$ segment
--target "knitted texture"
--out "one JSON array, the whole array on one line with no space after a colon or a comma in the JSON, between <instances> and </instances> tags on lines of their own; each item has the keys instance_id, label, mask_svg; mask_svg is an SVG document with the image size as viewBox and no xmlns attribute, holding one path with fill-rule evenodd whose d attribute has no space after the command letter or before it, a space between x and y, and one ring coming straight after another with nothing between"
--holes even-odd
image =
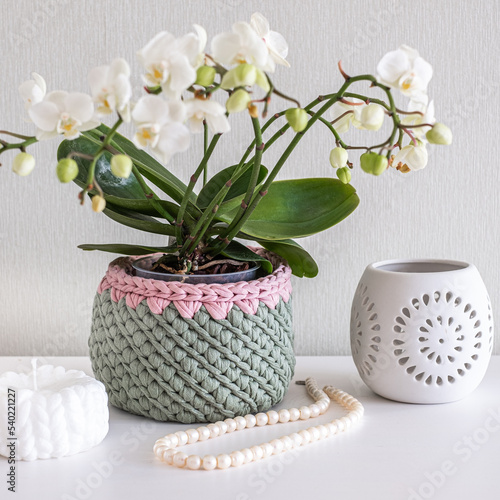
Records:
<instances>
[{"instance_id":1,"label":"knitted texture","mask_svg":"<svg viewBox=\"0 0 500 500\"><path fill-rule=\"evenodd\" d=\"M110 288L112 300L116 302L125 297L127 305L133 309L145 299L151 311L160 315L172 302L183 318L193 318L196 312L204 305L209 314L215 319L224 319L234 304L246 313L255 314L260 301L274 309L280 298L287 302L291 292L291 285L290 281L291 271L284 261L280 260L276 255L262 249L252 248L253 250L269 259L272 263L275 270L272 274L256 280L222 284L188 284L175 281L170 282L133 276L131 264L137 257L131 257L119 258L111 263L105 276L99 285L98 294Z\"/></svg>"},{"instance_id":2,"label":"knitted texture","mask_svg":"<svg viewBox=\"0 0 500 500\"><path fill-rule=\"evenodd\" d=\"M118 300L112 288L100 289L95 297L91 335L89 340L90 354L95 375L106 387L111 404L129 412L162 421L176 421L185 423L212 422L235 416L267 410L282 400L292 377L295 364L293 340L290 293L285 294L287 301L279 293L275 304L258 299L255 313L244 312L236 303L233 293L227 291L236 284L218 285L224 294L215 297L223 305L225 296L230 304L224 318L214 318L213 311L202 302L190 318L184 316L172 299L160 314L151 310L149 297L145 297L132 308L125 295ZM280 263L272 275L246 283L248 287L259 288L259 282L264 284L264 296L269 283L278 280L276 273L287 273L290 280L289 268ZM187 285L176 282L176 287L206 287L208 285ZM288 289L289 284L280 286Z\"/></svg>"}]
</instances>

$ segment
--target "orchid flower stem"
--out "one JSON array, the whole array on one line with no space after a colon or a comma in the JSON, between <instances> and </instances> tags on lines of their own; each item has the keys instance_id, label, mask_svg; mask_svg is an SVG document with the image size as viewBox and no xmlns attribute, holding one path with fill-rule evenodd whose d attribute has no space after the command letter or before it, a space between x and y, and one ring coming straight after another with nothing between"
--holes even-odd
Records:
<instances>
[{"instance_id":1,"label":"orchid flower stem","mask_svg":"<svg viewBox=\"0 0 500 500\"><path fill-rule=\"evenodd\" d=\"M3 130L0 130L0 134L4 135L8 135L16 138L26 140L31 139L34 137L28 136L27 136L11 132Z\"/></svg>"},{"instance_id":2,"label":"orchid flower stem","mask_svg":"<svg viewBox=\"0 0 500 500\"><path fill-rule=\"evenodd\" d=\"M199 177L202 173L208 162L222 134L215 134L213 137L201 161L194 174L192 175L182 199L182 200L175 223L177 246L180 248L184 247L182 226L184 222L183 218L191 195L193 193L194 187Z\"/></svg>"},{"instance_id":3,"label":"orchid flower stem","mask_svg":"<svg viewBox=\"0 0 500 500\"><path fill-rule=\"evenodd\" d=\"M203 120L204 144L204 154L206 154L208 146L208 127L206 121L207 120ZM208 168L208 164L206 164L203 170L203 186L205 186L207 182L207 178L208 172L207 173Z\"/></svg>"},{"instance_id":4,"label":"orchid flower stem","mask_svg":"<svg viewBox=\"0 0 500 500\"><path fill-rule=\"evenodd\" d=\"M8 134L21 139L26 138L23 142L17 143L9 143L5 141L0 141L1 146L0 149L0 154L8 150L18 149L24 152L26 148L32 144L39 142L35 137L30 137L22 136L4 131L0 131L2 133Z\"/></svg>"},{"instance_id":5,"label":"orchid flower stem","mask_svg":"<svg viewBox=\"0 0 500 500\"><path fill-rule=\"evenodd\" d=\"M97 162L100 157L104 152L111 141L113 137L117 130L123 122L122 118L120 116L102 142L100 147L94 157L89 167L86 186L81 194L81 203L83 204L85 196L90 189L94 181L95 170Z\"/></svg>"},{"instance_id":6,"label":"orchid flower stem","mask_svg":"<svg viewBox=\"0 0 500 500\"><path fill-rule=\"evenodd\" d=\"M248 219L259 203L267 193L270 186L278 174L292 152L305 134L340 97L335 93L334 96L329 98L317 112L311 117L305 130L296 134L277 162L275 166L260 189L258 193L254 194L251 204L239 219L231 224L231 229L229 228L218 237L215 244L209 248L215 256L223 251L240 230Z\"/></svg>"},{"instance_id":7,"label":"orchid flower stem","mask_svg":"<svg viewBox=\"0 0 500 500\"><path fill-rule=\"evenodd\" d=\"M135 165L132 166L132 172L137 180L146 197L149 201L152 207L163 217L170 223L173 224L175 220L173 216L166 210L163 207L159 202L160 198L152 191Z\"/></svg>"}]
</instances>

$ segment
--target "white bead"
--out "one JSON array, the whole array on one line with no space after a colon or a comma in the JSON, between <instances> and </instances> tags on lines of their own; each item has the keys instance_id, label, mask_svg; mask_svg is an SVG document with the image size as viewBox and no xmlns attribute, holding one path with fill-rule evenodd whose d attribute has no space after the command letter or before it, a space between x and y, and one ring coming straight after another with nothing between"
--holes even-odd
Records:
<instances>
[{"instance_id":1,"label":"white bead","mask_svg":"<svg viewBox=\"0 0 500 500\"><path fill-rule=\"evenodd\" d=\"M223 421L227 424L227 433L231 433L235 431L237 427L236 423L234 419L229 418Z\"/></svg>"},{"instance_id":2,"label":"white bead","mask_svg":"<svg viewBox=\"0 0 500 500\"><path fill-rule=\"evenodd\" d=\"M173 465L180 468L184 467L186 464L186 460L188 456L186 453L182 452L178 451L180 452L176 452L173 456Z\"/></svg>"},{"instance_id":3,"label":"white bead","mask_svg":"<svg viewBox=\"0 0 500 500\"><path fill-rule=\"evenodd\" d=\"M293 422L299 420L300 416L300 411L296 408L291 408L287 411L289 411L290 417L290 421Z\"/></svg>"},{"instance_id":4,"label":"white bead","mask_svg":"<svg viewBox=\"0 0 500 500\"><path fill-rule=\"evenodd\" d=\"M282 423L286 423L290 421L290 412L286 409L282 409L281 411L280 409L278 413L279 417L279 422Z\"/></svg>"},{"instance_id":5,"label":"white bead","mask_svg":"<svg viewBox=\"0 0 500 500\"><path fill-rule=\"evenodd\" d=\"M273 454L277 455L283 452L285 447L283 441L280 439L273 439L270 443L273 448Z\"/></svg>"},{"instance_id":6,"label":"white bead","mask_svg":"<svg viewBox=\"0 0 500 500\"><path fill-rule=\"evenodd\" d=\"M352 426L352 422L350 418L346 416L339 419L343 422L344 426L344 431L346 431Z\"/></svg>"},{"instance_id":7,"label":"white bead","mask_svg":"<svg viewBox=\"0 0 500 500\"><path fill-rule=\"evenodd\" d=\"M272 455L274 451L274 447L269 443L264 443L259 446L262 448L263 452L263 458L267 458L271 456Z\"/></svg>"},{"instance_id":8,"label":"white bead","mask_svg":"<svg viewBox=\"0 0 500 500\"><path fill-rule=\"evenodd\" d=\"M263 448L262 450L261 446L252 446L250 449L253 454L253 460L256 461L257 461L263 458L263 453L264 455Z\"/></svg>"},{"instance_id":9,"label":"white bead","mask_svg":"<svg viewBox=\"0 0 500 500\"><path fill-rule=\"evenodd\" d=\"M279 438L282 442L284 446L284 451L288 451L294 448L294 444L292 440L289 436L284 436L280 438Z\"/></svg>"},{"instance_id":10,"label":"white bead","mask_svg":"<svg viewBox=\"0 0 500 500\"><path fill-rule=\"evenodd\" d=\"M324 426L327 427L330 436L337 434L338 430L338 426L333 422L325 424L327 425Z\"/></svg>"},{"instance_id":11,"label":"white bead","mask_svg":"<svg viewBox=\"0 0 500 500\"><path fill-rule=\"evenodd\" d=\"M199 439L199 432L195 429L189 429L185 431L188 437L188 444L196 443Z\"/></svg>"},{"instance_id":12,"label":"white bead","mask_svg":"<svg viewBox=\"0 0 500 500\"><path fill-rule=\"evenodd\" d=\"M300 447L302 445L303 441L302 437L297 433L293 433L289 436L293 443L293 447L296 448Z\"/></svg>"},{"instance_id":13,"label":"white bead","mask_svg":"<svg viewBox=\"0 0 500 500\"><path fill-rule=\"evenodd\" d=\"M255 416L251 414L248 414L244 417L246 422L246 427L249 428L255 427L256 423L256 418Z\"/></svg>"},{"instance_id":14,"label":"white bead","mask_svg":"<svg viewBox=\"0 0 500 500\"><path fill-rule=\"evenodd\" d=\"M220 429L218 425L212 423L207 426L210 432L210 438L212 439L218 437L220 433Z\"/></svg>"},{"instance_id":15,"label":"white bead","mask_svg":"<svg viewBox=\"0 0 500 500\"><path fill-rule=\"evenodd\" d=\"M302 420L306 420L310 418L311 414L309 407L305 406L303 406L299 409L300 413L300 419Z\"/></svg>"},{"instance_id":16,"label":"white bead","mask_svg":"<svg viewBox=\"0 0 500 500\"><path fill-rule=\"evenodd\" d=\"M273 425L279 422L279 415L277 411L272 410L267 412L268 421L268 425Z\"/></svg>"},{"instance_id":17,"label":"white bead","mask_svg":"<svg viewBox=\"0 0 500 500\"><path fill-rule=\"evenodd\" d=\"M306 444L310 442L311 440L311 435L308 430L304 430L306 429L299 431L299 433L298 433L302 438L303 444Z\"/></svg>"},{"instance_id":18,"label":"white bead","mask_svg":"<svg viewBox=\"0 0 500 500\"><path fill-rule=\"evenodd\" d=\"M246 420L245 418L241 416L237 416L234 420L236 423L236 428L238 431L241 430L245 429L246 425Z\"/></svg>"},{"instance_id":19,"label":"white bead","mask_svg":"<svg viewBox=\"0 0 500 500\"><path fill-rule=\"evenodd\" d=\"M256 419L256 425L259 426L263 426L267 425L268 421L268 417L267 414L263 413L258 413L255 415Z\"/></svg>"},{"instance_id":20,"label":"white bead","mask_svg":"<svg viewBox=\"0 0 500 500\"><path fill-rule=\"evenodd\" d=\"M186 467L191 470L196 470L200 469L202 462L201 458L197 455L190 455L186 460Z\"/></svg>"},{"instance_id":21,"label":"white bead","mask_svg":"<svg viewBox=\"0 0 500 500\"><path fill-rule=\"evenodd\" d=\"M219 431L219 435L222 435L226 433L228 429L228 425L224 422L222 421L218 421L220 422L216 422L216 424L219 428L220 432Z\"/></svg>"},{"instance_id":22,"label":"white bead","mask_svg":"<svg viewBox=\"0 0 500 500\"><path fill-rule=\"evenodd\" d=\"M230 467L231 465L231 457L227 454L219 454L217 457L217 467L220 469L226 469Z\"/></svg>"},{"instance_id":23,"label":"white bead","mask_svg":"<svg viewBox=\"0 0 500 500\"><path fill-rule=\"evenodd\" d=\"M169 449L162 454L162 460L168 464L168 465L172 465L173 463L173 456L176 452L177 453L175 449Z\"/></svg>"},{"instance_id":24,"label":"white bead","mask_svg":"<svg viewBox=\"0 0 500 500\"><path fill-rule=\"evenodd\" d=\"M338 430L337 432L339 433L344 431L345 427L344 423L341 419L337 419L335 422Z\"/></svg>"},{"instance_id":25,"label":"white bead","mask_svg":"<svg viewBox=\"0 0 500 500\"><path fill-rule=\"evenodd\" d=\"M244 449L240 450L244 457L244 462L242 463L246 464L252 462L254 458L253 452L248 448L244 448Z\"/></svg>"},{"instance_id":26,"label":"white bead","mask_svg":"<svg viewBox=\"0 0 500 500\"><path fill-rule=\"evenodd\" d=\"M324 425L318 425L317 428L319 430L320 434L320 439L324 439L328 437L329 436L329 432L326 426Z\"/></svg>"},{"instance_id":27,"label":"white bead","mask_svg":"<svg viewBox=\"0 0 500 500\"><path fill-rule=\"evenodd\" d=\"M311 418L314 418L320 415L320 409L317 404L313 404L309 406L310 414Z\"/></svg>"},{"instance_id":28,"label":"white bead","mask_svg":"<svg viewBox=\"0 0 500 500\"><path fill-rule=\"evenodd\" d=\"M177 435L175 434L170 434L166 436L165 437L169 439L171 443L174 448L178 446L179 444L179 440Z\"/></svg>"},{"instance_id":29,"label":"white bead","mask_svg":"<svg viewBox=\"0 0 500 500\"><path fill-rule=\"evenodd\" d=\"M314 442L319 440L321 436L320 433L320 432L316 427L312 427L308 429L307 429L311 436L311 442Z\"/></svg>"},{"instance_id":30,"label":"white bead","mask_svg":"<svg viewBox=\"0 0 500 500\"><path fill-rule=\"evenodd\" d=\"M240 451L235 451L230 454L232 467L237 467L242 465L245 461L245 455Z\"/></svg>"},{"instance_id":31,"label":"white bead","mask_svg":"<svg viewBox=\"0 0 500 500\"><path fill-rule=\"evenodd\" d=\"M156 454L156 450L161 447L166 448L171 448L173 447L170 440L166 438L160 438L155 442L153 450Z\"/></svg>"},{"instance_id":32,"label":"white bead","mask_svg":"<svg viewBox=\"0 0 500 500\"><path fill-rule=\"evenodd\" d=\"M197 429L199 436L199 441L204 441L210 438L210 430L205 426L204 426L197 428Z\"/></svg>"},{"instance_id":33,"label":"white bead","mask_svg":"<svg viewBox=\"0 0 500 500\"><path fill-rule=\"evenodd\" d=\"M160 446L156 444L155 443L153 450L154 453L159 457L161 457L164 452L168 450L172 449L172 448L165 446Z\"/></svg>"},{"instance_id":34,"label":"white bead","mask_svg":"<svg viewBox=\"0 0 500 500\"><path fill-rule=\"evenodd\" d=\"M178 440L178 446L182 446L188 443L188 436L185 431L179 431L174 434L177 436Z\"/></svg>"},{"instance_id":35,"label":"white bead","mask_svg":"<svg viewBox=\"0 0 500 500\"><path fill-rule=\"evenodd\" d=\"M217 464L217 460L215 456L211 455L205 455L202 460L202 465L205 470L213 470L216 468Z\"/></svg>"}]
</instances>

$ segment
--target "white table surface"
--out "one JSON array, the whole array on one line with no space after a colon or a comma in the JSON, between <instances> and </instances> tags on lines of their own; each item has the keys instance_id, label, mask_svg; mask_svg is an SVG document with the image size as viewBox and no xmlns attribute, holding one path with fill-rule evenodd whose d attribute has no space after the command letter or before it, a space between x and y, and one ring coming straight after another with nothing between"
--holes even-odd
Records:
<instances>
[{"instance_id":1,"label":"white table surface","mask_svg":"<svg viewBox=\"0 0 500 500\"><path fill-rule=\"evenodd\" d=\"M181 424L156 422L111 408L109 433L102 443L89 451L71 457L17 463L17 493L9 494L6 481L7 460L0 456L0 499L54 500L205 499L230 500L332 498L341 500L444 499L456 500L467 499L487 500L500 498L500 357L494 357L483 382L473 394L461 401L442 405L412 405L393 402L377 396L362 383L350 357L298 357L294 381L313 375L321 385L332 384L356 396L365 406L365 416L359 424L346 433L312 444L300 449L241 467L220 471L192 471L173 468L158 461L151 450L155 440L165 434L189 427ZM228 452L261 443L343 415L342 409L333 404L326 414L313 420L251 429L187 447L184 451L203 455ZM42 358L43 363L55 364L92 374L89 360L84 357ZM286 398L278 407L286 408L310 403L304 387L292 383ZM29 370L31 358L0 357L0 372Z\"/></svg>"}]
</instances>

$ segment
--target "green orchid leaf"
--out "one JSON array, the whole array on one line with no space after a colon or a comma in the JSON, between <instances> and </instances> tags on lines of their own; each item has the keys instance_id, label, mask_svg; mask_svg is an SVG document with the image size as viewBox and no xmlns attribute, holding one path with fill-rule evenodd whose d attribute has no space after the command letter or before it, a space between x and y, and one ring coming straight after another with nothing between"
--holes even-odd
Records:
<instances>
[{"instance_id":1,"label":"green orchid leaf","mask_svg":"<svg viewBox=\"0 0 500 500\"><path fill-rule=\"evenodd\" d=\"M321 232L338 223L352 213L359 203L359 199L354 188L350 184L345 185L337 179L325 178L311 178L307 179L286 180L273 182L268 191L241 229L245 233L257 240L281 240L305 237ZM223 213L218 213L218 219L230 224L237 211L236 207L231 212Z\"/></svg>"},{"instance_id":2,"label":"green orchid leaf","mask_svg":"<svg viewBox=\"0 0 500 500\"><path fill-rule=\"evenodd\" d=\"M312 278L318 275L318 267L312 256L303 248L297 243L290 239L285 240L273 241L256 240L260 245L269 250L286 259L295 276Z\"/></svg>"},{"instance_id":3,"label":"green orchid leaf","mask_svg":"<svg viewBox=\"0 0 500 500\"><path fill-rule=\"evenodd\" d=\"M113 175L110 169L110 165L111 153L106 152L96 161L95 176L97 182L105 194L130 199L146 199L144 193L137 180L133 174L126 179L117 177ZM72 152L76 152L92 156L95 155L100 147L99 143L90 140L82 135L78 138L74 140L64 140L60 145L58 149L57 156L58 160L66 157ZM91 161L75 155L74 159L78 165L79 173L74 182L82 189L86 186L88 171ZM97 194L95 190L92 193Z\"/></svg>"},{"instance_id":4,"label":"green orchid leaf","mask_svg":"<svg viewBox=\"0 0 500 500\"><path fill-rule=\"evenodd\" d=\"M172 225L159 222L153 218L143 214L124 209L112 205L106 207L103 212L103 213L113 220L121 224L141 231L164 235L175 235L175 229Z\"/></svg>"},{"instance_id":5,"label":"green orchid leaf","mask_svg":"<svg viewBox=\"0 0 500 500\"><path fill-rule=\"evenodd\" d=\"M212 177L202 189L199 194L196 203L199 208L204 209L209 205L212 200L231 177L238 165L233 165L222 170ZM251 179L252 171L250 164L245 171L230 188L223 201L227 202L229 200L243 196L246 192ZM257 183L259 183L266 177L268 172L267 168L262 165L261 164ZM242 201L239 199L235 201L239 205Z\"/></svg>"},{"instance_id":6,"label":"green orchid leaf","mask_svg":"<svg viewBox=\"0 0 500 500\"><path fill-rule=\"evenodd\" d=\"M131 141L119 134L115 134L110 144L123 153L127 154L134 162L140 173L158 187L175 201L180 204L187 188L187 186L153 157L146 152L137 148ZM101 124L96 130L105 135L110 131L109 127ZM194 204L196 200L196 196L192 194L189 200Z\"/></svg>"},{"instance_id":7,"label":"green orchid leaf","mask_svg":"<svg viewBox=\"0 0 500 500\"><path fill-rule=\"evenodd\" d=\"M260 263L263 270L268 274L272 273L273 267L270 261L263 257L257 254L244 245L238 242L233 240L220 255L224 256L224 257L239 261L246 262L256 262Z\"/></svg>"},{"instance_id":8,"label":"green orchid leaf","mask_svg":"<svg viewBox=\"0 0 500 500\"><path fill-rule=\"evenodd\" d=\"M146 255L154 253L174 253L178 250L177 247L164 247L146 246L123 244L82 244L77 247L85 251L92 251L96 250L124 255Z\"/></svg>"}]
</instances>

